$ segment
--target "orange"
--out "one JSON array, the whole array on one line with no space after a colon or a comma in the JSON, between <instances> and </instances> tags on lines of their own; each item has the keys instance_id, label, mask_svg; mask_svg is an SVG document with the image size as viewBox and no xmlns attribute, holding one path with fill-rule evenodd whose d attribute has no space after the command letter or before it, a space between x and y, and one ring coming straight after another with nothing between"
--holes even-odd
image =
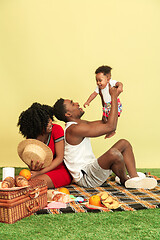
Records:
<instances>
[{"instance_id":1,"label":"orange","mask_svg":"<svg viewBox=\"0 0 160 240\"><path fill-rule=\"evenodd\" d=\"M30 171L26 169L22 169L19 174L19 175L25 177L28 181L31 177L31 172Z\"/></svg>"},{"instance_id":2,"label":"orange","mask_svg":"<svg viewBox=\"0 0 160 240\"><path fill-rule=\"evenodd\" d=\"M101 197L97 195L94 195L90 197L89 200L89 204L92 205L102 207L101 202Z\"/></svg>"},{"instance_id":3,"label":"orange","mask_svg":"<svg viewBox=\"0 0 160 240\"><path fill-rule=\"evenodd\" d=\"M60 192L62 192L66 194L70 194L70 193L68 189L63 187L64 188L60 188L59 191Z\"/></svg>"}]
</instances>

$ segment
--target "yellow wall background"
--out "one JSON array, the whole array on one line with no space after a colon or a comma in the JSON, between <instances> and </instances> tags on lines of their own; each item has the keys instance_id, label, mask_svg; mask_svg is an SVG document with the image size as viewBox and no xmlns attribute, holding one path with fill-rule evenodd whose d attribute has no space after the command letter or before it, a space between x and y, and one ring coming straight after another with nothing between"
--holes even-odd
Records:
<instances>
[{"instance_id":1,"label":"yellow wall background","mask_svg":"<svg viewBox=\"0 0 160 240\"><path fill-rule=\"evenodd\" d=\"M112 78L124 83L124 92L120 95L123 106L123 111L118 124L117 133L113 138L106 140L102 137L92 140L94 153L98 157L120 138L126 138L132 143L136 157L137 167L150 168L159 168L159 148L160 124L159 80L160 36L160 0L155 0L65 0L0 0L0 116L0 166L25 167L17 154L17 145L23 138L18 132L17 123L19 114L36 101L41 103L53 105L59 97L70 98L77 101L82 105L89 95L96 87L94 72L96 68L104 64L112 67ZM86 111L83 119L96 120L101 118L101 102L98 96Z\"/></svg>"}]
</instances>

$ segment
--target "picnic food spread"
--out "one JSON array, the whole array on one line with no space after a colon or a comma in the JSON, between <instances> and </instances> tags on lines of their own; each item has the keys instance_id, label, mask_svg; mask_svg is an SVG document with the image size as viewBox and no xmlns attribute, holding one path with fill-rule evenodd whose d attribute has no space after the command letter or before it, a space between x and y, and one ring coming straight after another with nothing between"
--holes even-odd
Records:
<instances>
[{"instance_id":1,"label":"picnic food spread","mask_svg":"<svg viewBox=\"0 0 160 240\"><path fill-rule=\"evenodd\" d=\"M48 202L54 201L57 202L61 202L66 203L71 201L71 199L69 195L70 194L65 194L65 193L54 190L48 190L47 193ZM72 200L73 202L73 199Z\"/></svg>"},{"instance_id":2,"label":"picnic food spread","mask_svg":"<svg viewBox=\"0 0 160 240\"><path fill-rule=\"evenodd\" d=\"M98 194L101 198L101 201L102 205L103 205L108 208L111 209L115 209L119 207L120 207L121 204L119 202L117 198L112 196L106 192L102 192Z\"/></svg>"},{"instance_id":3,"label":"picnic food spread","mask_svg":"<svg viewBox=\"0 0 160 240\"><path fill-rule=\"evenodd\" d=\"M48 202L55 202L68 203L72 201L76 201L78 202L86 205L86 207L92 208L99 208L116 209L120 207L121 205L121 204L116 197L114 197L106 192L101 192L95 195L93 195L87 200L81 197L71 197L73 196L59 191L59 188L57 192L57 190L48 190L47 192L47 196ZM80 198L82 199L77 199Z\"/></svg>"},{"instance_id":4,"label":"picnic food spread","mask_svg":"<svg viewBox=\"0 0 160 240\"><path fill-rule=\"evenodd\" d=\"M21 176L16 176L15 179L11 177L7 177L2 181L1 188L4 188L2 189L6 188L21 187L29 186L28 185L28 181L25 177Z\"/></svg>"},{"instance_id":5,"label":"picnic food spread","mask_svg":"<svg viewBox=\"0 0 160 240\"><path fill-rule=\"evenodd\" d=\"M105 207L109 209L116 209L120 207L121 205L116 197L111 196L111 195L106 192L101 192L97 194L90 197L89 200L89 205L92 206L92 205L94 206L101 207L105 208Z\"/></svg>"}]
</instances>

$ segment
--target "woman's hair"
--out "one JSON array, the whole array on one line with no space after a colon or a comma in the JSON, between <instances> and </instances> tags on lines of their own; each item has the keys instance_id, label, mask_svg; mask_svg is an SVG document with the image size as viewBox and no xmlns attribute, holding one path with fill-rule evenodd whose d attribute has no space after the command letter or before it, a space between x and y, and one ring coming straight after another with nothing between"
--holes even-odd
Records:
<instances>
[{"instance_id":1,"label":"woman's hair","mask_svg":"<svg viewBox=\"0 0 160 240\"><path fill-rule=\"evenodd\" d=\"M111 67L107 66L103 66L105 65L101 66L100 67L96 69L95 74L102 73L105 75L109 73L111 73L109 72L113 69Z\"/></svg>"},{"instance_id":2,"label":"woman's hair","mask_svg":"<svg viewBox=\"0 0 160 240\"><path fill-rule=\"evenodd\" d=\"M45 131L46 131L46 129L50 118L53 122L53 109L51 106L45 105L41 105L40 103L34 102L28 109L24 111L20 114L19 119L17 125L19 127L19 131L24 137L28 138L35 139Z\"/></svg>"},{"instance_id":3,"label":"woman's hair","mask_svg":"<svg viewBox=\"0 0 160 240\"><path fill-rule=\"evenodd\" d=\"M66 122L68 121L65 115L66 111L64 103L64 99L60 98L61 99L58 99L56 103L55 103L53 107L53 111L54 115L58 120Z\"/></svg>"}]
</instances>

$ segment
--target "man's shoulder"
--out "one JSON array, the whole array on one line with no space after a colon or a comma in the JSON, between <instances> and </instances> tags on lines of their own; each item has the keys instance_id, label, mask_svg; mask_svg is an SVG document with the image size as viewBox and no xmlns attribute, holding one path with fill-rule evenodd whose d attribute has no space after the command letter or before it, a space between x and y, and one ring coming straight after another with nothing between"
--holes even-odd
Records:
<instances>
[{"instance_id":1,"label":"man's shoulder","mask_svg":"<svg viewBox=\"0 0 160 240\"><path fill-rule=\"evenodd\" d=\"M75 130L73 129L76 129L80 127L82 126L80 125L88 124L88 121L84 120L82 120L80 119L79 121L75 122L67 122L66 127L65 127L67 132L71 132Z\"/></svg>"},{"instance_id":2,"label":"man's shoulder","mask_svg":"<svg viewBox=\"0 0 160 240\"><path fill-rule=\"evenodd\" d=\"M84 122L89 122L86 120L78 119L74 121L70 121L66 123L66 125L68 124L72 125L70 124L80 124Z\"/></svg>"}]
</instances>

